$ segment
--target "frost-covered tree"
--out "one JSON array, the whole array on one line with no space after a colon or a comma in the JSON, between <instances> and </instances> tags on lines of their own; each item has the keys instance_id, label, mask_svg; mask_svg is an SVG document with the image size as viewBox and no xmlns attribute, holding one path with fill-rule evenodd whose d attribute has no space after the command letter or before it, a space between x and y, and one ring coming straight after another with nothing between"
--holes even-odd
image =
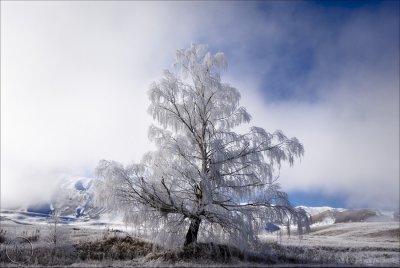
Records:
<instances>
[{"instance_id":1,"label":"frost-covered tree","mask_svg":"<svg viewBox=\"0 0 400 268\"><path fill-rule=\"evenodd\" d=\"M299 223L304 214L290 205L288 198L276 182L276 174L284 160L293 165L294 158L302 156L304 151L302 144L295 138L288 138L280 131L269 133L260 127L252 127L247 134L234 133L234 128L250 121L251 117L244 107L239 106L240 92L230 85L221 81L220 73L226 66L224 55L220 53L213 54L207 51L207 45L193 45L187 49L178 50L176 54L176 62L172 71L166 70L160 80L152 84L148 93L151 103L148 111L159 125L150 127L149 134L150 139L155 142L157 150L146 154L139 164L125 166L113 161L101 161L97 169L100 180L97 184L97 201L123 211L127 218L139 226L145 223L148 228L157 232L163 231L173 235L175 241L184 241L184 245L195 243L198 237L226 242L234 242L238 239L248 241L254 241L266 222L286 223L289 218L294 223Z\"/></svg>"}]
</instances>

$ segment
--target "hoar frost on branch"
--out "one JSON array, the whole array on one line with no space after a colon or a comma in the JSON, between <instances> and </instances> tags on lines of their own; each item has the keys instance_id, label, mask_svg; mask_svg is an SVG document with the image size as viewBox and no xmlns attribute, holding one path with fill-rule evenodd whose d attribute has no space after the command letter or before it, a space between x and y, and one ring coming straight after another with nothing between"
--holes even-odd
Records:
<instances>
[{"instance_id":1,"label":"hoar frost on branch","mask_svg":"<svg viewBox=\"0 0 400 268\"><path fill-rule=\"evenodd\" d=\"M148 111L159 124L150 126L149 137L155 143L158 150L145 154L140 164L134 164L125 167L117 162L101 160L97 168L97 173L100 179L96 185L97 192L96 197L100 204L115 207L125 214L127 219L139 226L145 224L156 233L168 236L159 236L159 240L184 241L184 245L195 243L198 239L229 243L244 241L249 243L257 241L257 235L263 228L266 222L302 224L307 217L303 211L290 206L287 194L281 191L275 175L284 160L293 165L294 159L301 157L304 152L302 144L295 138L287 138L280 130L270 134L260 127L252 127L247 134L234 133L233 128L243 123L249 122L251 118L244 107L239 106L240 94L237 89L228 84L221 82L220 71L226 67L225 57L222 53L211 54L205 45L193 45L187 49L178 50L174 71L166 70L162 79L152 84L148 93L151 103Z\"/></svg>"}]
</instances>

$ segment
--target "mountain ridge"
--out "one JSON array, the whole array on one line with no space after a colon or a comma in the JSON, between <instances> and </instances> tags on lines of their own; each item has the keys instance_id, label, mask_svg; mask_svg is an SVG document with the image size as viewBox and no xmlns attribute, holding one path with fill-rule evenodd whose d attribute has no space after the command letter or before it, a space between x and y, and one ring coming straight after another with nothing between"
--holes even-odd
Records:
<instances>
[{"instance_id":1,"label":"mountain ridge","mask_svg":"<svg viewBox=\"0 0 400 268\"><path fill-rule=\"evenodd\" d=\"M93 188L94 182L94 178L82 177L69 177L62 181L54 194L52 199L47 203L33 205L20 209L19 212L31 213L35 216L41 215L44 217L48 217L55 213L58 217L62 217L71 221L83 221L98 220L101 218L112 220L112 211L101 207L96 207L94 203L94 192ZM365 208L359 209L336 208L328 206L313 207L307 206L297 206L295 207L304 209L309 216L311 225L324 225L345 222L383 221L391 221L396 219L396 214L392 212L383 212L376 209Z\"/></svg>"}]
</instances>

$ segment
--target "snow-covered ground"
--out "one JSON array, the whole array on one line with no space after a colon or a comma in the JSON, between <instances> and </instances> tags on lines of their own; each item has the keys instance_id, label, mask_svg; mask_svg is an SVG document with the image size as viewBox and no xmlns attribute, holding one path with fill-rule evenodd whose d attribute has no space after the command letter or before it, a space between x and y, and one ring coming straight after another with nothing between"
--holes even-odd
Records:
<instances>
[{"instance_id":1,"label":"snow-covered ground","mask_svg":"<svg viewBox=\"0 0 400 268\"><path fill-rule=\"evenodd\" d=\"M275 241L285 245L308 246L350 247L356 247L365 248L370 247L392 249L400 251L400 242L399 238L400 234L400 229L399 222L356 222L352 223L343 223L321 226L312 226L310 233L301 235L301 238L293 231L291 237L287 236L286 232L283 230L280 237L279 233L269 234L263 234L259 237L266 241Z\"/></svg>"},{"instance_id":2,"label":"snow-covered ground","mask_svg":"<svg viewBox=\"0 0 400 268\"><path fill-rule=\"evenodd\" d=\"M315 252L320 251L322 255L326 252L337 252L341 258L353 258L355 263L359 265L386 266L400 266L400 226L399 222L389 221L391 222L362 222L342 223L311 226L311 232L300 237L294 233L289 237L285 231L279 232L272 234L263 234L259 237L264 241L269 243L274 242L281 245L296 248L311 249Z\"/></svg>"},{"instance_id":3,"label":"snow-covered ground","mask_svg":"<svg viewBox=\"0 0 400 268\"><path fill-rule=\"evenodd\" d=\"M277 245L286 251L285 255L290 254L303 258L312 253L314 257L320 255L327 259L331 258L340 262L337 264L351 264L377 266L382 265L400 267L400 229L399 222L390 222L364 222L342 223L311 226L311 232L298 237L293 229L290 237L283 231L271 234L264 233L260 234L261 241L267 245ZM105 214L96 219L69 219L64 217L57 225L59 238L59 244L70 246L80 243L117 235L122 236L128 234L132 236L136 235L137 230L124 224L121 218L115 218L110 214ZM54 224L52 220L43 216L25 212L7 211L2 210L0 228L7 241L19 236L31 238L34 248L42 248L51 247L51 239L54 234ZM135 260L136 264L140 261L140 265L166 265L162 262L143 258L139 260ZM106 265L134 265L130 262L113 262L109 261ZM6 243L2 242L0 253L4 255ZM100 265L89 262L83 262L78 265ZM180 262L176 264L188 266L192 263ZM248 266L250 264L240 262L234 265ZM192 264L195 266L199 266L198 262ZM208 266L217 264L210 262Z\"/></svg>"},{"instance_id":4,"label":"snow-covered ground","mask_svg":"<svg viewBox=\"0 0 400 268\"><path fill-rule=\"evenodd\" d=\"M116 235L123 236L129 235L133 237L140 235L144 237L141 228L125 224L122 217L114 214L111 210L96 207L93 202L93 180L89 178L70 178L61 184L55 198L47 203L37 207L30 207L17 210L10 210L2 209L0 213L0 234L3 238L0 250L0 262L7 260L4 256L7 243L17 237L28 237L34 248L40 249L45 252L52 248L52 241L57 227L58 244L67 247L72 252L75 245ZM262 233L259 237L265 245L279 245L274 254L285 250L285 257L307 259L309 254L318 254L312 258L332 260L330 258L341 264L400 266L400 233L399 222L393 221L392 212L379 213L368 222L335 223L334 212L344 213L347 209L327 207L310 207L300 206L312 217L320 219L311 226L311 232L300 237L295 234L296 227L292 226L291 236L286 235L286 226L280 226L282 230L272 234ZM144 258L135 261L136 264L165 266L167 263ZM106 265L133 266L132 262L111 262ZM189 266L201 266L203 264L178 262L174 265ZM51 214L55 207L58 214L56 227ZM84 266L100 265L85 261ZM248 263L239 262L234 265L248 266ZM206 266L213 266L217 265L211 261ZM251 266L259 265L251 262ZM5 265L11 265L7 261Z\"/></svg>"},{"instance_id":5,"label":"snow-covered ground","mask_svg":"<svg viewBox=\"0 0 400 268\"><path fill-rule=\"evenodd\" d=\"M107 228L109 229L120 230L128 231L131 227L126 225L123 220L122 216L107 212L105 213L101 213L94 218L85 217L65 216L61 216L57 218L57 223L61 226L77 227L99 230ZM45 227L54 223L54 219L50 216L46 214L36 213L23 211L11 210L1 210L0 214L2 227L3 226L14 223L18 226L18 225L25 226L33 226L38 227L43 226Z\"/></svg>"}]
</instances>

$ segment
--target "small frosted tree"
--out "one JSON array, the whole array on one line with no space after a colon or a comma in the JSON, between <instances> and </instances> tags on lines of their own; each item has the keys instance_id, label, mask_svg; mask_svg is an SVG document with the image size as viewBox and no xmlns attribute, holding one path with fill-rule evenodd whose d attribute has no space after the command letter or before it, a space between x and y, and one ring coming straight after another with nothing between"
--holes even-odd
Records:
<instances>
[{"instance_id":1,"label":"small frosted tree","mask_svg":"<svg viewBox=\"0 0 400 268\"><path fill-rule=\"evenodd\" d=\"M176 241L184 241L184 245L195 243L199 237L226 242L234 242L238 239L249 242L257 240L257 234L263 227L266 222L287 223L288 219L297 224L305 214L290 205L287 195L281 191L276 181L276 173L283 161L288 161L292 166L294 158L303 156L303 145L295 138L287 138L280 130L270 134L260 127L252 127L247 134L238 134L232 130L243 123L249 122L251 117L244 107L239 106L240 94L237 89L226 83L221 82L220 71L226 67L225 57L222 53L211 54L204 45L193 45L187 49L178 50L173 71L165 70L163 78L152 84L148 93L151 103L148 111L159 124L150 127L149 134L150 139L155 142L157 150L146 154L140 163L127 166L111 161L101 160L97 168L97 173L100 179L97 184L97 200L104 204L117 208L125 214L127 219L138 225L145 223L152 230L168 229Z\"/></svg>"}]
</instances>

